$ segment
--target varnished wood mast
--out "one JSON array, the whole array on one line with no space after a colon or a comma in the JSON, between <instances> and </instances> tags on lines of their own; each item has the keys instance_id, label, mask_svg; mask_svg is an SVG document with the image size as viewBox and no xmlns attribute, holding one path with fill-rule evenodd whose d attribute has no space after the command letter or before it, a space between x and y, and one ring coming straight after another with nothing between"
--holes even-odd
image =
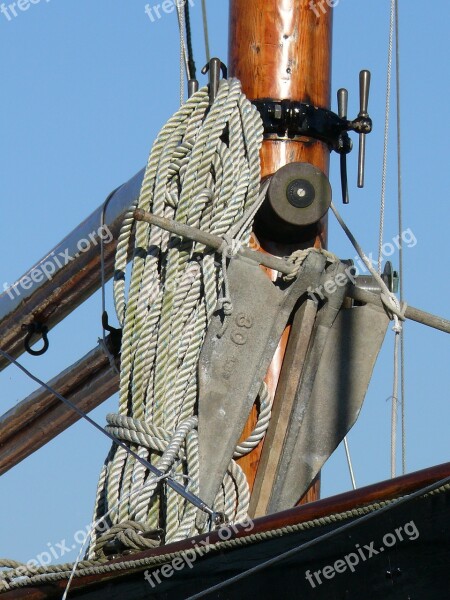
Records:
<instances>
[{"instance_id":1,"label":"varnished wood mast","mask_svg":"<svg viewBox=\"0 0 450 600\"><path fill-rule=\"evenodd\" d=\"M332 9L327 6L327 10L318 17L310 6L310 0L230 0L229 73L242 81L243 90L251 100L266 99L303 101L325 108L330 108L331 65ZM295 161L312 163L328 175L329 165L329 150L323 143L314 140L302 138L293 140L285 139L265 139L261 153L262 177L268 176L286 164ZM300 247L315 245L325 247L327 242L326 219L312 235L295 245L275 243L265 232L265 239L257 239L263 249L274 254L285 255ZM274 394L278 383L289 334L286 330L268 373L266 380ZM240 461L252 487L254 482L262 449L261 445ZM304 500L311 501L319 498L319 483L308 492ZM256 421L255 411L247 424L244 436L250 433Z\"/></svg>"}]
</instances>

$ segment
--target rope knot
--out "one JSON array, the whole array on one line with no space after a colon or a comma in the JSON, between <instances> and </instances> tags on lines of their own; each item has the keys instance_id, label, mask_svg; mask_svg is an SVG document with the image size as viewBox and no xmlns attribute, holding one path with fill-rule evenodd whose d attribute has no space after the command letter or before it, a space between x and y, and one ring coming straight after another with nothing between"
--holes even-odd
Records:
<instances>
[{"instance_id":1,"label":"rope knot","mask_svg":"<svg viewBox=\"0 0 450 600\"><path fill-rule=\"evenodd\" d=\"M223 241L221 245L218 250L219 253L227 258L234 258L238 254L242 247L242 242L234 238L228 234L224 234L222 237Z\"/></svg>"},{"instance_id":2,"label":"rope knot","mask_svg":"<svg viewBox=\"0 0 450 600\"><path fill-rule=\"evenodd\" d=\"M229 282L227 274L227 259L231 259L236 256L242 247L242 243L226 233L223 237L223 241L218 251L222 257L221 264L222 262L223 289L223 293L222 297L218 299L218 309L223 311L225 316L230 316L233 311L233 306L229 288Z\"/></svg>"},{"instance_id":3,"label":"rope knot","mask_svg":"<svg viewBox=\"0 0 450 600\"><path fill-rule=\"evenodd\" d=\"M401 322L406 320L405 313L407 305L404 301L402 304L393 292L388 292L382 291L381 295L381 299L388 313L389 318L394 321L394 326L392 329L396 334L400 334L402 331L402 326Z\"/></svg>"},{"instance_id":4,"label":"rope knot","mask_svg":"<svg viewBox=\"0 0 450 600\"><path fill-rule=\"evenodd\" d=\"M320 248L311 247L302 250L298 250L293 252L289 257L289 262L293 265L294 269L292 273L283 276L283 280L287 282L293 281L298 275L298 273L303 263L307 257L311 252L315 252L323 254L327 259L329 263L339 262L339 258L334 254L324 249Z\"/></svg>"},{"instance_id":5,"label":"rope knot","mask_svg":"<svg viewBox=\"0 0 450 600\"><path fill-rule=\"evenodd\" d=\"M128 520L113 526L96 541L95 549L98 559L106 558L129 551L135 552L155 548L161 545L163 533L161 529L148 528L145 524L132 520Z\"/></svg>"}]
</instances>

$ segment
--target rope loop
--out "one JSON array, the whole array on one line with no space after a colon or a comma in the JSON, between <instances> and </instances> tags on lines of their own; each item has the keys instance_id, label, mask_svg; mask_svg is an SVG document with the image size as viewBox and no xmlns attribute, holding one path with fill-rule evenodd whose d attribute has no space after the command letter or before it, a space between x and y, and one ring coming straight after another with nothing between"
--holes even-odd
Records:
<instances>
[{"instance_id":1,"label":"rope loop","mask_svg":"<svg viewBox=\"0 0 450 600\"><path fill-rule=\"evenodd\" d=\"M233 305L229 288L229 281L227 273L227 259L231 259L236 256L242 247L242 243L239 241L226 234L222 236L224 240L218 251L221 255L221 259L223 283L223 295L218 300L218 310L222 310L226 317L231 316L233 311Z\"/></svg>"}]
</instances>

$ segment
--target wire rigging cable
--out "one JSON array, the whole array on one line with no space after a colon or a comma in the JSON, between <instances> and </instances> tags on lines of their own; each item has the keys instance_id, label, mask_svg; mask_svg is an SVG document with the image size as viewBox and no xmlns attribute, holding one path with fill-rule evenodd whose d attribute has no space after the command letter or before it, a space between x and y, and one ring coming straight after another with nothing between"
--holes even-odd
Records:
<instances>
[{"instance_id":1,"label":"wire rigging cable","mask_svg":"<svg viewBox=\"0 0 450 600\"><path fill-rule=\"evenodd\" d=\"M349 471L351 481L353 490L355 490L357 486L356 487L356 482L354 474L353 466L348 442L348 438L346 435L344 438L344 445Z\"/></svg>"},{"instance_id":2,"label":"wire rigging cable","mask_svg":"<svg viewBox=\"0 0 450 600\"><path fill-rule=\"evenodd\" d=\"M96 429L111 440L113 444L121 448L128 454L137 460L159 480L166 479L169 485L190 502L198 508L207 509L206 505L198 498L178 483L172 479L171 474L163 472L143 458L138 455L121 440L114 436L112 433L101 426L67 398L66 398L42 380L34 375L8 353L0 348L0 355L4 357L9 363L17 367L31 379L43 387L55 396ZM215 512L209 511L213 517Z\"/></svg>"},{"instance_id":3,"label":"wire rigging cable","mask_svg":"<svg viewBox=\"0 0 450 600\"><path fill-rule=\"evenodd\" d=\"M390 118L391 85L392 79L393 44L395 29L395 4L396 0L391 0L390 9L390 20L388 50L387 73L386 91L385 112L384 143L383 148L382 180L381 185L380 215L379 230L378 265L378 274L382 272L382 250L384 234L385 204L387 177L388 152L389 140Z\"/></svg>"},{"instance_id":4,"label":"wire rigging cable","mask_svg":"<svg viewBox=\"0 0 450 600\"><path fill-rule=\"evenodd\" d=\"M185 0L184 5L185 16L186 32L186 42L188 61L188 79L196 79L196 66L194 56L192 41L192 34L190 14L190 5L188 0Z\"/></svg>"},{"instance_id":5,"label":"wire rigging cable","mask_svg":"<svg viewBox=\"0 0 450 600\"><path fill-rule=\"evenodd\" d=\"M390 122L392 75L392 69L395 37L396 63L397 141L398 191L398 211L400 240L402 235L402 203L401 178L400 129L400 105L399 82L399 53L398 30L398 0L391 0L390 5L389 37L388 48L385 119L383 156L380 213L378 258L378 273L381 274L382 264L382 251L384 232L385 210ZM391 478L396 477L398 413L398 389L399 369L401 370L402 392L404 391L404 377L403 373L404 359L404 350L402 329L398 327L395 331L394 346L392 402L391 409ZM403 396L402 397L402 468L405 472L405 430ZM403 275L402 263L403 259L403 253L400 246L400 282ZM402 287L399 299L403 300ZM401 355L401 367L399 359Z\"/></svg>"},{"instance_id":6,"label":"wire rigging cable","mask_svg":"<svg viewBox=\"0 0 450 600\"><path fill-rule=\"evenodd\" d=\"M181 4L176 1L176 5L178 21L180 40L180 105L182 105L184 101L184 92L185 76L184 69L186 69L186 75L189 80L189 74L188 53L186 48L185 33L185 14Z\"/></svg>"},{"instance_id":7,"label":"wire rigging cable","mask_svg":"<svg viewBox=\"0 0 450 600\"><path fill-rule=\"evenodd\" d=\"M448 485L450 481L450 476L437 482L401 498L374 511L357 518L343 525L301 545L293 548L261 563L221 582L187 598L186 600L198 600L213 593L223 589L249 576L260 572L269 567L293 556L316 545L324 542L344 532L351 530L367 521L369 521L382 514L409 502L426 494L430 494L443 487Z\"/></svg>"},{"instance_id":8,"label":"wire rigging cable","mask_svg":"<svg viewBox=\"0 0 450 600\"><path fill-rule=\"evenodd\" d=\"M207 13L206 0L202 0L202 10L203 26L205 46L206 59L206 63L209 63L211 58L210 51L209 37Z\"/></svg>"},{"instance_id":9,"label":"wire rigging cable","mask_svg":"<svg viewBox=\"0 0 450 600\"><path fill-rule=\"evenodd\" d=\"M399 24L399 5L398 0L396 0L395 13L396 66L396 104L397 126L397 167L398 189L398 223L399 239L402 239L403 229L403 201L402 168L401 133L401 108L400 55ZM401 409L401 427L402 449L402 473L406 474L406 427L405 404L405 332L403 327L400 337L400 396L399 401ZM404 302L404 256L403 245L400 243L399 252L399 296L400 302Z\"/></svg>"}]
</instances>

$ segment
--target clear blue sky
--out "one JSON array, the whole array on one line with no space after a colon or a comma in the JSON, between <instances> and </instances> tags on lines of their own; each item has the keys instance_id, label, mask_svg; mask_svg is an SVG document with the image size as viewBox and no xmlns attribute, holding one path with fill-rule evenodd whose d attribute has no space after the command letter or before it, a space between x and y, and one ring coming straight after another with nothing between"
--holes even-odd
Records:
<instances>
[{"instance_id":1,"label":"clear blue sky","mask_svg":"<svg viewBox=\"0 0 450 600\"><path fill-rule=\"evenodd\" d=\"M69 2L61 0L41 0L16 16L0 14L0 116L0 151L1 261L0 284L14 281L99 205L110 191L128 179L145 164L151 144L162 125L178 106L178 33L175 12L152 22L144 12L145 0L105 0ZM413 305L448 317L449 275L446 248L448 236L450 171L448 165L449 120L445 117L450 90L448 29L450 6L447 0L437 0L429 7L418 0L400 0L401 20L405 228L412 229L418 245L405 251L405 284L407 301ZM65 538L71 545L74 533L90 521L98 474L110 444L86 424L81 422L0 478L0 555L27 561ZM356 190L356 152L349 157L350 206L340 209L367 252L377 252L389 7L389 1L340 0L335 9L333 92L345 85L350 91L350 117L358 112L358 71L368 67L373 74L370 110L376 129L369 139L365 190ZM408 470L412 471L449 460L448 405L449 338L410 322L406 328ZM392 382L392 333L387 339L360 418L349 438L359 486L389 478L390 397ZM100 332L100 298L98 293L50 333L51 349L43 358L22 357L23 363L44 379L49 379L94 347ZM13 367L0 373L1 409L5 411L35 389L35 385ZM212 54L227 57L227 0L208 0ZM323 471L323 496L351 488L342 446ZM387 204L386 241L396 235L395 126L391 136ZM353 257L355 253L332 218L329 248L343 258ZM205 60L202 40L200 0L195 0L192 12L197 63L200 68ZM116 397L92 413L103 424L106 413L116 410ZM332 157L332 182L336 199L340 207L337 156Z\"/></svg>"}]
</instances>

